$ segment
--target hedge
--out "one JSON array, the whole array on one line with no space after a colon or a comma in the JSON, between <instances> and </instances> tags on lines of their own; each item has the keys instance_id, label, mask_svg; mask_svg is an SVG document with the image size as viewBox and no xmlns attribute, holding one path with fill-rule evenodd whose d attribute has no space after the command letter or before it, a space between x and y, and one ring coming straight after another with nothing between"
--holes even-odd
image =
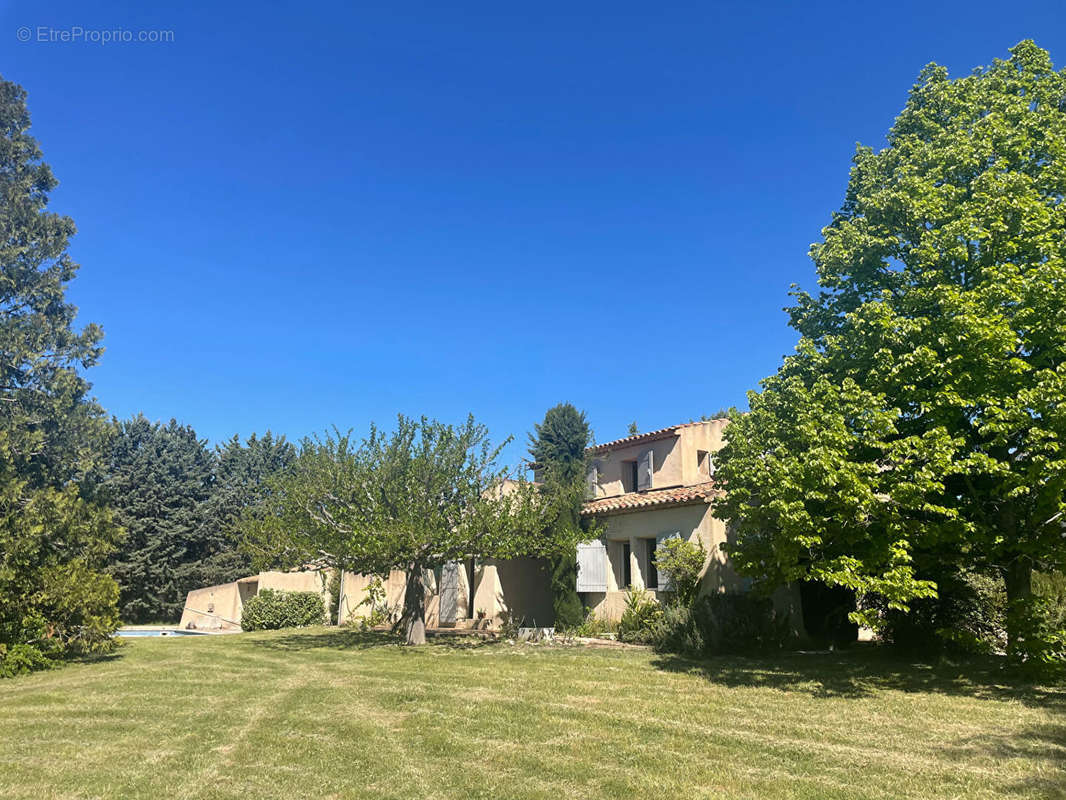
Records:
<instances>
[{"instance_id":1,"label":"hedge","mask_svg":"<svg viewBox=\"0 0 1066 800\"><path fill-rule=\"evenodd\" d=\"M307 591L290 592L267 589L263 589L244 605L241 620L241 626L244 631L267 630L325 624L326 619L324 603L320 593Z\"/></svg>"}]
</instances>

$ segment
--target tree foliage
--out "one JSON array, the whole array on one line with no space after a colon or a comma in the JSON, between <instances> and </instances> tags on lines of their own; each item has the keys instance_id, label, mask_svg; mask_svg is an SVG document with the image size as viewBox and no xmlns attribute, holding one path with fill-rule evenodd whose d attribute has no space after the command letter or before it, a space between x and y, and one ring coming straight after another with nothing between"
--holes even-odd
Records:
<instances>
[{"instance_id":1,"label":"tree foliage","mask_svg":"<svg viewBox=\"0 0 1066 800\"><path fill-rule=\"evenodd\" d=\"M406 571L407 579L403 618L409 643L422 643L425 633L425 573L448 562L474 558L501 558L554 555L564 544L545 534L545 521L554 514L553 498L543 499L531 484L505 481L506 472L497 465L500 448L491 445L486 428L470 417L463 425L453 426L425 418L417 420L400 416L395 430L387 433L375 428L360 442L349 433L336 432L304 440L292 467L271 481L267 503L246 510L242 523L247 542L260 559L297 567L311 563L366 574L384 574L395 568Z\"/></svg>"},{"instance_id":2,"label":"tree foliage","mask_svg":"<svg viewBox=\"0 0 1066 800\"><path fill-rule=\"evenodd\" d=\"M240 548L239 525L244 511L265 501L269 478L289 467L296 457L297 450L284 436L276 437L268 430L263 436L253 434L242 442L237 435L215 448L211 491L203 510L203 549L207 554L196 567L200 585L213 585L234 580L252 571L252 558Z\"/></svg>"},{"instance_id":3,"label":"tree foliage","mask_svg":"<svg viewBox=\"0 0 1066 800\"><path fill-rule=\"evenodd\" d=\"M188 590L200 587L199 563L216 554L204 511L212 490L213 454L192 428L171 420L168 424L154 423L140 414L128 420L116 422L110 461L102 487L118 522L126 529L126 541L114 557L110 569L120 586L120 614L126 622L174 621L180 616Z\"/></svg>"},{"instance_id":4,"label":"tree foliage","mask_svg":"<svg viewBox=\"0 0 1066 800\"><path fill-rule=\"evenodd\" d=\"M557 504L558 514L548 522L554 538L573 541L576 546L550 559L551 583L555 627L562 629L574 629L584 623L584 609L576 589L577 567L576 545L579 540L590 537L580 514L588 465L586 451L592 440L592 433L585 414L569 403L561 403L549 409L541 423L534 425L534 433L529 436L529 454L534 460L544 493L569 498L569 502Z\"/></svg>"},{"instance_id":5,"label":"tree foliage","mask_svg":"<svg viewBox=\"0 0 1066 800\"><path fill-rule=\"evenodd\" d=\"M707 559L707 550L701 540L691 541L677 537L664 539L656 550L654 561L657 572L668 577L669 581L667 591L673 603L688 608L692 606L698 594L700 583Z\"/></svg>"},{"instance_id":6,"label":"tree foliage","mask_svg":"<svg viewBox=\"0 0 1066 800\"><path fill-rule=\"evenodd\" d=\"M966 566L999 571L1016 612L1028 604L1032 567L1060 568L1066 558L1062 519L1066 481L1066 210L1066 76L1054 70L1047 53L1026 40L1011 50L1011 57L953 81L939 65L924 68L881 151L859 146L843 206L811 250L821 289L817 296L798 291L789 317L801 336L797 350L750 400L751 414L733 416L718 475L727 481L729 494L722 509L739 534L732 558L741 571L770 583L810 578L880 596L899 609L936 591L916 567L916 559L953 559ZM1017 623L1009 645L1017 653L1026 649Z\"/></svg>"},{"instance_id":7,"label":"tree foliage","mask_svg":"<svg viewBox=\"0 0 1066 800\"><path fill-rule=\"evenodd\" d=\"M120 607L123 619L130 622L177 621L189 590L229 582L247 575L252 567L250 557L239 549L237 526L244 509L261 501L267 477L288 466L295 457L295 448L283 438L251 435L243 444L237 435L213 450L190 427L173 420L164 425L139 416L114 424L109 460L101 488L116 516L127 532L125 543L112 559L110 570L121 586Z\"/></svg>"},{"instance_id":8,"label":"tree foliage","mask_svg":"<svg viewBox=\"0 0 1066 800\"><path fill-rule=\"evenodd\" d=\"M98 361L102 330L91 324L79 331L72 326L78 310L65 299L66 287L78 271L68 252L68 243L75 230L72 219L47 211L48 196L57 183L29 129L30 123L23 88L0 79L0 428L0 674L48 664L51 658L109 647L116 624L114 582L99 570L121 534L106 511L94 503L92 481L106 429L99 406L88 395L90 386L80 373Z\"/></svg>"}]
</instances>

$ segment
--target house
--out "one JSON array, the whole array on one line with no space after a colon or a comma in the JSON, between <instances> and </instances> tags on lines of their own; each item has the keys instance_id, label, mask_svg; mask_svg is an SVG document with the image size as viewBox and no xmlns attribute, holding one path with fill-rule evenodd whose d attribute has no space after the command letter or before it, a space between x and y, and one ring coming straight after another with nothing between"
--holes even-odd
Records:
<instances>
[{"instance_id":1,"label":"house","mask_svg":"<svg viewBox=\"0 0 1066 800\"><path fill-rule=\"evenodd\" d=\"M727 540L727 525L714 515L713 502L722 492L714 481L714 455L723 445L723 431L728 422L727 418L678 425L627 437L589 448L588 498L581 514L595 518L604 528L600 539L579 545L577 589L586 605L601 619L618 619L623 613L627 589L645 589L652 597L668 589L665 576L656 573L654 555L664 540L675 537L702 542L708 555L700 588L701 592L745 591L749 585L731 569L721 546Z\"/></svg>"},{"instance_id":2,"label":"house","mask_svg":"<svg viewBox=\"0 0 1066 800\"><path fill-rule=\"evenodd\" d=\"M263 589L283 591L314 591L322 594L325 607L329 609L328 574L324 570L302 570L293 572L266 571L231 582L193 590L188 593L180 624L183 629L222 631L239 631L244 604Z\"/></svg>"},{"instance_id":3,"label":"house","mask_svg":"<svg viewBox=\"0 0 1066 800\"><path fill-rule=\"evenodd\" d=\"M515 559L471 559L461 562L450 562L426 575L426 625L431 628L442 627L462 628L477 627L499 628L511 619L532 626L546 627L553 625L554 615L547 561L542 559L519 558ZM346 571L342 575L338 622L343 624L369 616L372 610L365 601L367 588L374 577ZM402 610L407 574L401 570L392 570L382 584L385 594L384 606L396 616Z\"/></svg>"},{"instance_id":4,"label":"house","mask_svg":"<svg viewBox=\"0 0 1066 800\"><path fill-rule=\"evenodd\" d=\"M721 546L728 540L727 525L714 515L714 502L723 492L714 480L714 456L722 446L727 418L681 424L589 447L588 494L581 515L595 519L603 531L599 539L579 545L577 589L585 606L601 619L619 619L624 609L628 589L644 589L654 598L669 589L666 578L655 569L655 553L664 540L675 537L702 542L707 553L700 592L746 592L750 583L734 573ZM428 627L497 627L514 620L529 626L551 626L554 620L548 563L542 559L522 558L505 560L483 559L450 562L426 576L426 623ZM241 600L254 586L266 589L271 576L285 573L262 573L256 577L191 593L186 609L195 625L209 623L193 617L190 607L208 606L211 614L239 621ZM366 591L375 577L346 571L340 575L338 622L342 625L371 615ZM403 570L394 570L382 580L385 608L395 616L401 611L407 578ZM797 601L791 588L773 597L778 610L792 615Z\"/></svg>"},{"instance_id":5,"label":"house","mask_svg":"<svg viewBox=\"0 0 1066 800\"><path fill-rule=\"evenodd\" d=\"M548 562L544 559L518 558L514 559L471 559L449 562L426 575L425 615L427 627L500 627L512 619L537 628L553 625L554 617ZM338 622L343 624L369 616L373 612L366 601L368 587L375 577L346 571L341 576ZM385 608L396 617L402 609L406 582L406 572L393 569L382 582ZM517 486L516 481L506 480L499 490L506 494Z\"/></svg>"}]
</instances>

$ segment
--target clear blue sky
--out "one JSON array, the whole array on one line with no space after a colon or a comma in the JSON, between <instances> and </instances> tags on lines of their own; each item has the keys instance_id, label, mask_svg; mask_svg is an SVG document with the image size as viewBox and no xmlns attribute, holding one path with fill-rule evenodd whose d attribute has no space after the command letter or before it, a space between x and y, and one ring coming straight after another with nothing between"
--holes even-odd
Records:
<instances>
[{"instance_id":1,"label":"clear blue sky","mask_svg":"<svg viewBox=\"0 0 1066 800\"><path fill-rule=\"evenodd\" d=\"M471 410L498 436L517 435L510 458L521 456L526 432L556 402L568 399L587 411L600 442L622 435L632 419L645 431L699 416L744 399L795 344L784 313L789 283L814 284L807 248L841 202L855 142L879 146L922 65L934 60L962 75L1030 36L1066 66L1066 24L1061 2L715 3L86 3L3 3L3 75L27 88L35 133L61 183L51 209L71 215L80 229L71 250L83 267L70 292L84 319L103 324L108 352L90 375L101 403L113 414L180 419L211 440L268 429L296 438L333 424L364 430L372 419L389 425L397 411L459 421ZM40 42L37 29L70 30L173 30L171 43ZM22 25L32 30L31 42L17 41Z\"/></svg>"}]
</instances>

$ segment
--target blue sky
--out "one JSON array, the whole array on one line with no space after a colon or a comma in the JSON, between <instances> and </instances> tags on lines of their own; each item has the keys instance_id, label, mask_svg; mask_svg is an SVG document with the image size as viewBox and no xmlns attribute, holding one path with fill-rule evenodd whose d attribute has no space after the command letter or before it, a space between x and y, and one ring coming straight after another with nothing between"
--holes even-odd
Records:
<instances>
[{"instance_id":1,"label":"blue sky","mask_svg":"<svg viewBox=\"0 0 1066 800\"><path fill-rule=\"evenodd\" d=\"M744 399L796 343L783 311L790 282L814 285L807 248L841 203L855 142L879 146L922 65L934 60L962 75L1030 36L1066 66L1066 27L1059 3L968 3L536 3L48 3L2 4L3 75L27 88L35 133L60 182L50 208L71 215L80 229L71 250L83 267L70 292L84 319L103 324L108 352L90 375L98 398L112 414L179 419L212 440L269 429L296 438L334 424L364 430L372 419L389 425L397 411L458 421L471 411L498 436L516 435L509 459L521 457L527 432L556 401L569 400L587 411L600 442L621 436L632 419L645 431L700 416ZM172 43L39 41L74 30L173 31Z\"/></svg>"}]
</instances>

